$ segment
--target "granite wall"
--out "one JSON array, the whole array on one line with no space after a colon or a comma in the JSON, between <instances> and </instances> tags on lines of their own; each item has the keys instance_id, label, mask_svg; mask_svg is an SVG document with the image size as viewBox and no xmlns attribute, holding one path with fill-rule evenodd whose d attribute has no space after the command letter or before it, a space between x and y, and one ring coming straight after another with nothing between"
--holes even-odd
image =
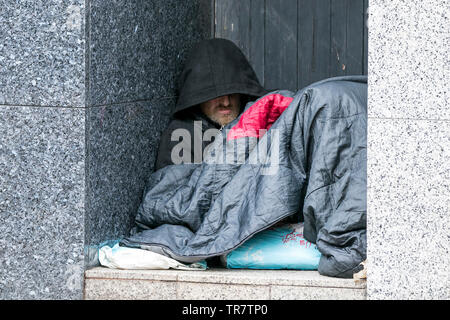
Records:
<instances>
[{"instance_id":1,"label":"granite wall","mask_svg":"<svg viewBox=\"0 0 450 320\"><path fill-rule=\"evenodd\" d=\"M175 83L186 52L194 42L211 36L211 2L206 0L187 1L167 0L102 1L98 0L0 1L0 135L0 299L81 299L84 267L83 249L85 245L122 236L128 232L141 197L145 181L152 170L160 133L167 123L169 112L175 101Z\"/></svg>"},{"instance_id":2,"label":"granite wall","mask_svg":"<svg viewBox=\"0 0 450 320\"><path fill-rule=\"evenodd\" d=\"M78 298L82 282L85 203L85 154L86 150L85 141L85 1L10 1L0 0L0 130L0 299Z\"/></svg>"},{"instance_id":3,"label":"granite wall","mask_svg":"<svg viewBox=\"0 0 450 320\"><path fill-rule=\"evenodd\" d=\"M106 239L113 239L127 234L132 225L136 211L141 199L145 180L153 169L161 132L167 125L169 114L175 103L176 82L187 52L193 43L211 36L211 1L147 0L137 0L131 1L117 0L113 1L91 0L88 7L89 45L86 57L88 80L86 93L87 109L86 119L87 177L86 185L87 191L87 212L85 228L87 243L94 244Z\"/></svg>"},{"instance_id":4,"label":"granite wall","mask_svg":"<svg viewBox=\"0 0 450 320\"><path fill-rule=\"evenodd\" d=\"M450 153L450 114L448 90L449 62L448 47L450 2L443 0L417 1L395 1L370 0L369 15L369 63L368 180L368 272L367 294L369 299L450 299L449 264Z\"/></svg>"}]
</instances>

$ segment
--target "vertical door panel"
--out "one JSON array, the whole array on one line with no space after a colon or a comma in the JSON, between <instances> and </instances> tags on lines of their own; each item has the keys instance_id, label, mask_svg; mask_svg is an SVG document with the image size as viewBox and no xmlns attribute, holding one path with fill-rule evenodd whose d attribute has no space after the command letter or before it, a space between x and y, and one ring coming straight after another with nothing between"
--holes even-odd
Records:
<instances>
[{"instance_id":1,"label":"vertical door panel","mask_svg":"<svg viewBox=\"0 0 450 320\"><path fill-rule=\"evenodd\" d=\"M215 0L215 36L229 39L237 44L248 58L262 84L269 89L289 89L294 91L317 81L331 77L355 74L367 74L367 37L366 16L368 4L368 0Z\"/></svg>"}]
</instances>

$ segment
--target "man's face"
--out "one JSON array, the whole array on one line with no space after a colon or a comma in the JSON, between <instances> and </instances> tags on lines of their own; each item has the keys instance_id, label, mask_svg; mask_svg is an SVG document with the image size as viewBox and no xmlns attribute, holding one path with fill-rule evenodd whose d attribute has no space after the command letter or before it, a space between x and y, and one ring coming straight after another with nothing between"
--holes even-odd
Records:
<instances>
[{"instance_id":1,"label":"man's face","mask_svg":"<svg viewBox=\"0 0 450 320\"><path fill-rule=\"evenodd\" d=\"M234 120L239 114L240 106L241 94L230 94L213 99L200 104L200 109L208 118L222 126L227 124Z\"/></svg>"}]
</instances>

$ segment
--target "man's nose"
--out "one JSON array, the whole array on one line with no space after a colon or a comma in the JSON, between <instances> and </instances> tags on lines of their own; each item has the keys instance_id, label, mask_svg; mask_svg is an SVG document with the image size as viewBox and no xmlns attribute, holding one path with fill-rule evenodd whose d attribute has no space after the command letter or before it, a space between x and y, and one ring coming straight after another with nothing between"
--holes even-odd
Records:
<instances>
[{"instance_id":1,"label":"man's nose","mask_svg":"<svg viewBox=\"0 0 450 320\"><path fill-rule=\"evenodd\" d=\"M220 101L222 105L226 107L230 105L230 100L229 95L226 95L221 97L221 101Z\"/></svg>"}]
</instances>

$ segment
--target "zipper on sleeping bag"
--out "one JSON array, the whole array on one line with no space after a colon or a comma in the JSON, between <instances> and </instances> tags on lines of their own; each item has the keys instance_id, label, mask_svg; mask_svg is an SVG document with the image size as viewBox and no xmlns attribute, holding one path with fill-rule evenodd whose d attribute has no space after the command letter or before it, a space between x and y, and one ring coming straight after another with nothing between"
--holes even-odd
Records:
<instances>
[{"instance_id":1,"label":"zipper on sleeping bag","mask_svg":"<svg viewBox=\"0 0 450 320\"><path fill-rule=\"evenodd\" d=\"M171 249L165 245L157 243L134 242L140 245L160 247L165 254L174 259L183 262L187 262L191 263L191 261L183 261L184 259L179 258L187 258L192 257L199 261L203 259L226 254L232 251L243 244L246 241L257 233L261 232L271 227L282 220L296 213L296 211L285 215L270 223L266 226L255 231L242 240L236 245L231 248L221 252L211 255L197 255L179 256L175 255ZM128 240L124 242L129 242ZM145 248L140 248L143 249Z\"/></svg>"},{"instance_id":2,"label":"zipper on sleeping bag","mask_svg":"<svg viewBox=\"0 0 450 320\"><path fill-rule=\"evenodd\" d=\"M295 212L285 215L271 223L270 223L266 226L255 231L249 235L235 246L228 250L226 250L218 254L214 255L214 256L218 255L222 255L228 253L233 250L240 246L256 234L270 228L271 227L282 220L296 213L296 210Z\"/></svg>"}]
</instances>

